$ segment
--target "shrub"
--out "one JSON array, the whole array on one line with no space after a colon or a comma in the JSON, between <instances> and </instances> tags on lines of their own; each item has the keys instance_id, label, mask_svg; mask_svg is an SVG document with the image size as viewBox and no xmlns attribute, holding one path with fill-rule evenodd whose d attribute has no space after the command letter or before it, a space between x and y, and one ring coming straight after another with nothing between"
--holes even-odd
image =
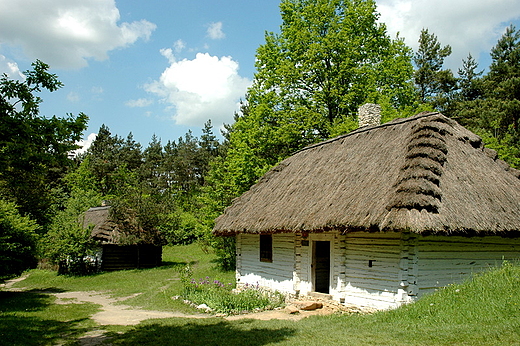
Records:
<instances>
[{"instance_id":1,"label":"shrub","mask_svg":"<svg viewBox=\"0 0 520 346\"><path fill-rule=\"evenodd\" d=\"M165 221L158 227L164 235L168 244L173 245L181 244L184 245L190 244L202 238L208 232L204 226L197 218L195 214L185 211L179 210L174 213L170 213Z\"/></svg>"},{"instance_id":2,"label":"shrub","mask_svg":"<svg viewBox=\"0 0 520 346\"><path fill-rule=\"evenodd\" d=\"M91 207L100 204L101 197L95 191L87 191L77 190L72 192L71 197L65 202L65 209L58 212L53 219L48 233L42 239L41 246L41 250L46 257L54 264L59 264L59 274L82 275L89 274L95 272L99 269L99 261L98 257L99 249L99 245L91 236L91 228L83 228L83 213Z\"/></svg>"},{"instance_id":3,"label":"shrub","mask_svg":"<svg viewBox=\"0 0 520 346\"><path fill-rule=\"evenodd\" d=\"M28 217L21 216L18 211L15 204L0 199L0 279L20 274L25 270L36 266L37 262L36 255L36 241L37 237L35 231L38 229L38 225Z\"/></svg>"}]
</instances>

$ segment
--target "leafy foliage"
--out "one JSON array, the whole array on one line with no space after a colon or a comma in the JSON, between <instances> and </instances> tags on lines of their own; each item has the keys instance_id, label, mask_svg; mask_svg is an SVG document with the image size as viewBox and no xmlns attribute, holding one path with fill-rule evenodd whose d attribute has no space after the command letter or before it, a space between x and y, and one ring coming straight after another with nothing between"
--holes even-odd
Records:
<instances>
[{"instance_id":1,"label":"leafy foliage","mask_svg":"<svg viewBox=\"0 0 520 346\"><path fill-rule=\"evenodd\" d=\"M482 136L488 146L498 151L500 157L506 160L515 167L520 168L520 153L518 149L520 144L519 120L520 116L520 33L514 26L510 26L491 51L492 62L489 68L489 72L481 78L479 78L480 73L475 73L476 67L473 62L466 68L468 72L464 75L470 86L463 89L470 96L456 104L461 123Z\"/></svg>"},{"instance_id":2,"label":"leafy foliage","mask_svg":"<svg viewBox=\"0 0 520 346\"><path fill-rule=\"evenodd\" d=\"M49 232L43 238L41 244L42 252L52 263L60 265L60 272L66 274L83 275L97 270L96 258L99 251L99 245L91 238L91 228L83 228L83 215L89 208L100 204L102 197L92 190L87 191L78 189L74 189L70 197L66 201L64 209L58 212L51 223Z\"/></svg>"},{"instance_id":3,"label":"leafy foliage","mask_svg":"<svg viewBox=\"0 0 520 346\"><path fill-rule=\"evenodd\" d=\"M112 200L111 218L117 223L122 234L120 239L120 243L129 245L136 244L143 244L164 245L165 241L164 236L161 231L161 225L169 224L170 211L175 207L171 206L174 202L170 195L153 194L146 185L135 182L125 187L121 188L119 195Z\"/></svg>"},{"instance_id":4,"label":"leafy foliage","mask_svg":"<svg viewBox=\"0 0 520 346\"><path fill-rule=\"evenodd\" d=\"M15 275L21 274L24 270L35 267L37 262L36 258L37 252L36 247L37 237L36 233L38 226L35 222L28 217L21 216L18 211L15 204L0 199L0 279Z\"/></svg>"},{"instance_id":5,"label":"leafy foliage","mask_svg":"<svg viewBox=\"0 0 520 346\"><path fill-rule=\"evenodd\" d=\"M75 142L79 140L88 120L87 116L81 113L76 117L69 114L64 118L39 116L39 105L43 100L36 94L43 90L54 91L62 86L56 75L48 73L49 66L38 60L32 64L33 70L24 72L25 80L11 80L5 73L0 79L0 193L3 197L15 202L22 213L31 215L39 224L45 226L50 222L53 201L53 189L58 187L61 179L73 162L68 158L68 152L77 148Z\"/></svg>"}]
</instances>

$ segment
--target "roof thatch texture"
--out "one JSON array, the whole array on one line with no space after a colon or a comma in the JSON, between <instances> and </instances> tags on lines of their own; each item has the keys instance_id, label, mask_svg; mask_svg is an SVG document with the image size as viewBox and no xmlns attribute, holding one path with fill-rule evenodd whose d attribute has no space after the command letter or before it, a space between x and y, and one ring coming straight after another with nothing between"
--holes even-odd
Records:
<instances>
[{"instance_id":1,"label":"roof thatch texture","mask_svg":"<svg viewBox=\"0 0 520 346\"><path fill-rule=\"evenodd\" d=\"M349 134L307 147L283 161L267 173L247 192L235 200L216 221L214 233L220 235L230 235L242 232L250 233L344 231L360 230L377 231L395 231L408 230L419 233L499 233L520 230L520 186L519 171L509 167L506 163L497 159L496 152L483 147L480 138L457 123L439 113L422 113L410 118L401 119L379 126L362 128Z\"/></svg>"},{"instance_id":2,"label":"roof thatch texture","mask_svg":"<svg viewBox=\"0 0 520 346\"><path fill-rule=\"evenodd\" d=\"M120 233L117 226L114 222L110 220L110 206L103 206L101 207L97 207L91 208L85 212L83 223L84 228L92 227L93 226L91 234L93 238L100 241L104 243L117 244Z\"/></svg>"}]
</instances>

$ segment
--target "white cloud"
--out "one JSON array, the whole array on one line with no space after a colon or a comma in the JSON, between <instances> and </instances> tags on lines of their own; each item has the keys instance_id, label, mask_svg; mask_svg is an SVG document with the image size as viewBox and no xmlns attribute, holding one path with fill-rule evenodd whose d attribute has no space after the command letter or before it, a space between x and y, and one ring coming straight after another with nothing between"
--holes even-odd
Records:
<instances>
[{"instance_id":1,"label":"white cloud","mask_svg":"<svg viewBox=\"0 0 520 346\"><path fill-rule=\"evenodd\" d=\"M162 97L164 101L175 109L174 121L178 124L193 126L201 126L210 118L215 126L219 126L223 123L232 123L234 113L237 109L238 101L245 96L245 92L251 83L249 79L242 77L238 74L239 65L230 57L223 57L219 58L208 54L198 53L195 59L191 60L184 59L180 61L176 61L173 56L162 50L162 54L169 58L170 65L162 74L159 80L145 86L146 90Z\"/></svg>"},{"instance_id":2,"label":"white cloud","mask_svg":"<svg viewBox=\"0 0 520 346\"><path fill-rule=\"evenodd\" d=\"M80 149L75 150L70 153L73 157L86 152L93 142L96 139L97 135L96 133L92 133L88 135L87 139L81 140L75 143L81 147Z\"/></svg>"},{"instance_id":3,"label":"white cloud","mask_svg":"<svg viewBox=\"0 0 520 346\"><path fill-rule=\"evenodd\" d=\"M137 107L145 107L150 105L153 104L153 100L142 98L135 100L130 100L125 103L128 107L136 108Z\"/></svg>"},{"instance_id":4,"label":"white cloud","mask_svg":"<svg viewBox=\"0 0 520 346\"><path fill-rule=\"evenodd\" d=\"M4 74L6 74L9 78L21 80L25 79L25 78L24 74L20 71L18 66L17 63L12 61L8 59L4 56L0 54L0 76Z\"/></svg>"},{"instance_id":5,"label":"white cloud","mask_svg":"<svg viewBox=\"0 0 520 346\"><path fill-rule=\"evenodd\" d=\"M455 70L461 66L461 62L470 52L477 60L481 52L488 53L497 41L511 21L520 19L520 7L517 0L438 0L434 1L428 0L377 0L378 10L381 14L381 21L387 24L389 33L393 36L398 32L404 37L407 44L416 50L421 29L427 28L430 33L434 33L442 45L449 44L452 48L452 55L445 60L446 66Z\"/></svg>"},{"instance_id":6,"label":"white cloud","mask_svg":"<svg viewBox=\"0 0 520 346\"><path fill-rule=\"evenodd\" d=\"M94 94L103 94L104 92L104 91L103 87L99 86L94 86L91 88L91 92Z\"/></svg>"},{"instance_id":7,"label":"white cloud","mask_svg":"<svg viewBox=\"0 0 520 346\"><path fill-rule=\"evenodd\" d=\"M47 63L54 68L78 68L86 66L89 59L103 60L108 57L108 52L117 48L126 47L141 38L147 40L157 25L144 20L128 23L119 23L120 15L114 0L2 0L0 14L0 43L22 48L24 53L31 59L37 58Z\"/></svg>"},{"instance_id":8,"label":"white cloud","mask_svg":"<svg viewBox=\"0 0 520 346\"><path fill-rule=\"evenodd\" d=\"M76 102L80 100L80 96L75 92L69 92L67 95L67 100L71 102Z\"/></svg>"},{"instance_id":9,"label":"white cloud","mask_svg":"<svg viewBox=\"0 0 520 346\"><path fill-rule=\"evenodd\" d=\"M160 50L161 55L162 55L172 64L176 62L176 61L175 57L171 48L164 48Z\"/></svg>"},{"instance_id":10,"label":"white cloud","mask_svg":"<svg viewBox=\"0 0 520 346\"><path fill-rule=\"evenodd\" d=\"M215 23L210 23L207 30L207 34L210 38L215 40L217 39L221 39L225 38L225 34L222 30L222 26L223 26L222 22L213 22Z\"/></svg>"},{"instance_id":11,"label":"white cloud","mask_svg":"<svg viewBox=\"0 0 520 346\"><path fill-rule=\"evenodd\" d=\"M174 44L174 48L176 53L180 53L182 50L186 48L186 44L182 39L178 39Z\"/></svg>"}]
</instances>

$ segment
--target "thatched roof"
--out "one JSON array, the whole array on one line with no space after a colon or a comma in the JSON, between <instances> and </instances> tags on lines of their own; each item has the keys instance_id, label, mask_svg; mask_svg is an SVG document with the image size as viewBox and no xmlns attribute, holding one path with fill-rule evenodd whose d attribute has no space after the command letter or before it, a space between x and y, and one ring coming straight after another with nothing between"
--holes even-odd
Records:
<instances>
[{"instance_id":1,"label":"thatched roof","mask_svg":"<svg viewBox=\"0 0 520 346\"><path fill-rule=\"evenodd\" d=\"M365 127L351 133L305 148L283 161L263 176L251 189L235 200L216 221L214 233L218 235L230 235L238 233L317 232L337 229L346 232L354 230L383 231L395 231L408 230L419 233L500 233L520 230L520 173L497 158L496 152L483 147L480 138L454 121L438 113L425 113L374 127Z\"/></svg>"},{"instance_id":2,"label":"thatched roof","mask_svg":"<svg viewBox=\"0 0 520 346\"><path fill-rule=\"evenodd\" d=\"M110 206L103 206L101 207L95 207L91 208L85 212L83 223L83 228L93 227L91 234L93 238L100 241L104 243L117 243L119 235L118 227L114 222L110 220Z\"/></svg>"}]
</instances>

